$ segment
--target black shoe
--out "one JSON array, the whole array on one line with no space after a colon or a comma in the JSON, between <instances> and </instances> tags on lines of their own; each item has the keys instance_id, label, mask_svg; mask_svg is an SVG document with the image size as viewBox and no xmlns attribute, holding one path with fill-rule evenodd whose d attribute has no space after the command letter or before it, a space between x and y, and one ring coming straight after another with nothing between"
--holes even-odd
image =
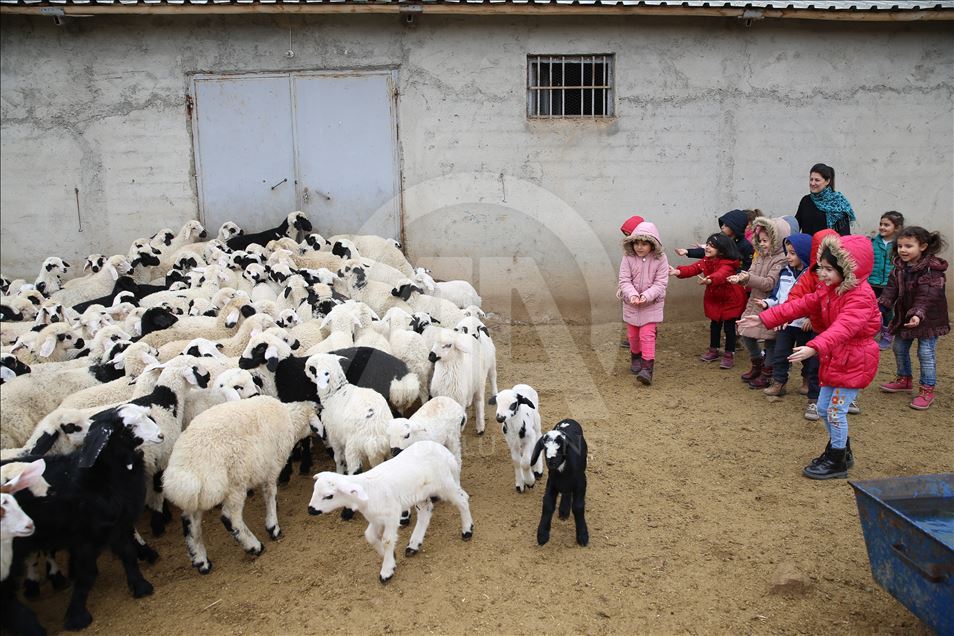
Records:
<instances>
[{"instance_id":1,"label":"black shoe","mask_svg":"<svg viewBox=\"0 0 954 636\"><path fill-rule=\"evenodd\" d=\"M815 466L825 460L828 454L831 449L831 441L829 440L822 454L815 458L811 460L809 466Z\"/></svg>"},{"instance_id":2,"label":"black shoe","mask_svg":"<svg viewBox=\"0 0 954 636\"><path fill-rule=\"evenodd\" d=\"M852 468L854 464L853 454L850 443L850 438L847 438L846 443L846 456L845 454L846 464L847 468Z\"/></svg>"},{"instance_id":3,"label":"black shoe","mask_svg":"<svg viewBox=\"0 0 954 636\"><path fill-rule=\"evenodd\" d=\"M838 449L830 448L821 462L814 464L810 464L803 469L803 475L811 479L823 480L847 477L846 449Z\"/></svg>"},{"instance_id":4,"label":"black shoe","mask_svg":"<svg viewBox=\"0 0 954 636\"><path fill-rule=\"evenodd\" d=\"M642 369L644 361L642 357L641 353L631 353L631 367L630 369L632 374L638 375Z\"/></svg>"}]
</instances>

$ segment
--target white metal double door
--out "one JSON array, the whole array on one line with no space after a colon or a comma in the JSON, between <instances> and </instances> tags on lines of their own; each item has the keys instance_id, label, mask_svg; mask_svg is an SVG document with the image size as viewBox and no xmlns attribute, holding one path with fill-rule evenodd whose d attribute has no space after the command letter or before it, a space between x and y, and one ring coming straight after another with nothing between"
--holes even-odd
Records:
<instances>
[{"instance_id":1,"label":"white metal double door","mask_svg":"<svg viewBox=\"0 0 954 636\"><path fill-rule=\"evenodd\" d=\"M316 230L326 236L342 233L376 234L400 240L400 206L393 71L340 73L289 73L221 76L198 75L194 79L194 112L195 150L201 219L213 236L224 221L234 221L247 231L259 231L277 226L292 210L305 210Z\"/></svg>"}]
</instances>

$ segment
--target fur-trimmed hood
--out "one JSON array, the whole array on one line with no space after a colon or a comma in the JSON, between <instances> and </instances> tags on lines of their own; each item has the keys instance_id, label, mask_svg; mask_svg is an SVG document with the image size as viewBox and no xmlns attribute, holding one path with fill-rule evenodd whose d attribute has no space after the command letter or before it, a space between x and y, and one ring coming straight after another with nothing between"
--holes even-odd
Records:
<instances>
[{"instance_id":1,"label":"fur-trimmed hood","mask_svg":"<svg viewBox=\"0 0 954 636\"><path fill-rule=\"evenodd\" d=\"M763 231L767 233L771 241L771 247L770 254L766 255L760 255L760 257L772 256L781 253L783 248L783 240L791 234L791 227L788 222L781 218L775 218L757 217L753 222L753 231L757 237L759 231Z\"/></svg>"},{"instance_id":2,"label":"fur-trimmed hood","mask_svg":"<svg viewBox=\"0 0 954 636\"><path fill-rule=\"evenodd\" d=\"M816 260L820 260L825 248L829 249L834 256L838 265L844 271L844 279L837 289L837 294L841 295L855 288L868 278L872 271L874 258L871 241L868 237L856 235L839 236L826 236L821 242L816 255Z\"/></svg>"},{"instance_id":3,"label":"fur-trimmed hood","mask_svg":"<svg viewBox=\"0 0 954 636\"><path fill-rule=\"evenodd\" d=\"M653 255L658 259L663 253L663 248L657 227L651 222L643 221L637 225L630 235L623 241L624 252L631 257L635 255L633 243L637 241L645 241L651 243L654 247Z\"/></svg>"}]
</instances>

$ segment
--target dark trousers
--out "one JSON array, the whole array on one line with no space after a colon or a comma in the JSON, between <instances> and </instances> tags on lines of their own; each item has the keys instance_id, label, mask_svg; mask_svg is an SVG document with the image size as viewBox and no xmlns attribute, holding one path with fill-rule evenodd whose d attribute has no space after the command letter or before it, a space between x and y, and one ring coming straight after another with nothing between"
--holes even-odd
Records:
<instances>
[{"instance_id":1,"label":"dark trousers","mask_svg":"<svg viewBox=\"0 0 954 636\"><path fill-rule=\"evenodd\" d=\"M725 351L734 353L736 345L736 322L738 318L720 321L710 320L710 347L716 349L720 348L721 335L724 330L725 336Z\"/></svg>"},{"instance_id":2,"label":"dark trousers","mask_svg":"<svg viewBox=\"0 0 954 636\"><path fill-rule=\"evenodd\" d=\"M879 304L878 308L881 314L882 322L882 326L886 328L890 323L893 316L893 312L892 308L883 306ZM885 288L881 286L870 285L875 293L876 298L880 298Z\"/></svg>"},{"instance_id":3,"label":"dark trousers","mask_svg":"<svg viewBox=\"0 0 954 636\"><path fill-rule=\"evenodd\" d=\"M795 346L805 346L816 334L812 331L805 331L798 327L789 326L778 332L776 338L774 351L773 370L773 381L784 384L788 381L790 365L788 358ZM802 362L802 376L807 379L809 391L808 398L813 400L817 399L819 392L818 367L818 359L816 355Z\"/></svg>"}]
</instances>

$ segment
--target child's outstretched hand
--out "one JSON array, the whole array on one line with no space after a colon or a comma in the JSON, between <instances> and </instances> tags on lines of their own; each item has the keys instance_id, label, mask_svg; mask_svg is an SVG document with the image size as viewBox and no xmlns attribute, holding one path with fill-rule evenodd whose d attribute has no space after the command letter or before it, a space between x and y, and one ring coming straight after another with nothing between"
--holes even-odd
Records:
<instances>
[{"instance_id":1,"label":"child's outstretched hand","mask_svg":"<svg viewBox=\"0 0 954 636\"><path fill-rule=\"evenodd\" d=\"M916 315L911 317L911 318L907 323L903 326L907 328L912 328L917 327L920 323L920 317Z\"/></svg>"},{"instance_id":2,"label":"child's outstretched hand","mask_svg":"<svg viewBox=\"0 0 954 636\"><path fill-rule=\"evenodd\" d=\"M795 362L806 360L816 355L817 351L813 348L808 346L798 346L793 348L793 353L788 357L788 361Z\"/></svg>"},{"instance_id":3,"label":"child's outstretched hand","mask_svg":"<svg viewBox=\"0 0 954 636\"><path fill-rule=\"evenodd\" d=\"M703 285L710 285L713 281L708 277L701 274L697 276L697 277L699 281L698 284Z\"/></svg>"},{"instance_id":4,"label":"child's outstretched hand","mask_svg":"<svg viewBox=\"0 0 954 636\"><path fill-rule=\"evenodd\" d=\"M679 274L679 270L674 267L670 266L669 271L669 275L672 276L676 276Z\"/></svg>"},{"instance_id":5,"label":"child's outstretched hand","mask_svg":"<svg viewBox=\"0 0 954 636\"><path fill-rule=\"evenodd\" d=\"M730 283L735 284L739 284L741 280L741 276L738 274L734 274L729 276L725 279Z\"/></svg>"},{"instance_id":6,"label":"child's outstretched hand","mask_svg":"<svg viewBox=\"0 0 954 636\"><path fill-rule=\"evenodd\" d=\"M741 317L737 322L737 325L740 329L757 328L761 326L761 320L758 315L750 315L752 314Z\"/></svg>"},{"instance_id":7,"label":"child's outstretched hand","mask_svg":"<svg viewBox=\"0 0 954 636\"><path fill-rule=\"evenodd\" d=\"M685 248L677 248L676 250L675 248L675 253L680 256L687 256L688 252L689 251Z\"/></svg>"},{"instance_id":8,"label":"child's outstretched hand","mask_svg":"<svg viewBox=\"0 0 954 636\"><path fill-rule=\"evenodd\" d=\"M766 309L768 306L767 300L761 299L756 301L755 301L758 306L763 309Z\"/></svg>"}]
</instances>

